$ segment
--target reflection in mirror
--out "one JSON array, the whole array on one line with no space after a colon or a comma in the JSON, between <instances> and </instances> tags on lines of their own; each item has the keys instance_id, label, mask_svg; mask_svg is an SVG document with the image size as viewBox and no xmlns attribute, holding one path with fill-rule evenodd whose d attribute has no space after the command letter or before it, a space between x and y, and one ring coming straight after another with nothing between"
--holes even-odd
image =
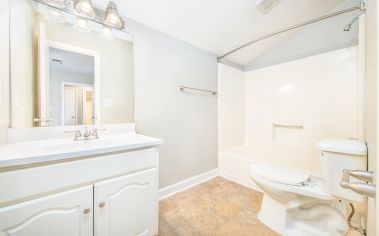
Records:
<instances>
[{"instance_id":1,"label":"reflection in mirror","mask_svg":"<svg viewBox=\"0 0 379 236\"><path fill-rule=\"evenodd\" d=\"M133 48L131 35L125 32L109 28L97 23L80 18L70 13L56 9L32 0L16 0L11 2L10 30L11 66L11 127L19 127L103 124L133 122Z\"/></svg>"},{"instance_id":2,"label":"reflection in mirror","mask_svg":"<svg viewBox=\"0 0 379 236\"><path fill-rule=\"evenodd\" d=\"M77 52L51 47L49 49L49 79L50 107L50 115L51 119L50 124L54 126L59 125L90 125L95 124L96 117L94 112L99 108L95 107L93 98L95 79L95 73L94 58L93 56L81 54ZM57 94L61 96L53 96Z\"/></svg>"}]
</instances>

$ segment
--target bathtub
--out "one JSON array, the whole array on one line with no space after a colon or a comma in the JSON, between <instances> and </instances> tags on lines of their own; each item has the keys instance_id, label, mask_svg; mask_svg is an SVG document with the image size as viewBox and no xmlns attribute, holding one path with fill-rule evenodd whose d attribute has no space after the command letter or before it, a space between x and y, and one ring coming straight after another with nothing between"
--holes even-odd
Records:
<instances>
[{"instance_id":1,"label":"bathtub","mask_svg":"<svg viewBox=\"0 0 379 236\"><path fill-rule=\"evenodd\" d=\"M258 191L262 192L259 188L250 177L250 166L256 163L270 163L265 157L254 152L251 148L244 146L240 146L225 150L219 152L219 170L220 176L238 183Z\"/></svg>"},{"instance_id":2,"label":"bathtub","mask_svg":"<svg viewBox=\"0 0 379 236\"><path fill-rule=\"evenodd\" d=\"M294 158L290 159L288 154L282 150L270 150L258 147L254 148L246 146L239 146L233 148L224 150L219 152L219 172L222 177L226 178L239 183L246 186L254 189L260 191L253 181L250 176L250 167L256 163L261 164L270 164L286 166L290 166L294 168L298 168L310 172L314 176L320 176L320 173L313 171L310 169L304 168L305 164L303 162L308 161L308 165L314 166L318 164L312 163L301 155Z\"/></svg>"}]
</instances>

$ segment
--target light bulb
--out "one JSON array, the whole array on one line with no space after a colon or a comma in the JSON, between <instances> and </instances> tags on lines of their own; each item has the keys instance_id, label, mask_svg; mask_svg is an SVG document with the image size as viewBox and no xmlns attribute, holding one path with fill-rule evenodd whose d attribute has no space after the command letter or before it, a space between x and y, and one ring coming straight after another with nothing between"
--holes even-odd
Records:
<instances>
[{"instance_id":1,"label":"light bulb","mask_svg":"<svg viewBox=\"0 0 379 236\"><path fill-rule=\"evenodd\" d=\"M110 40L114 39L114 37L112 29L108 27L105 26L104 25L100 34L101 37L105 39Z\"/></svg>"},{"instance_id":2,"label":"light bulb","mask_svg":"<svg viewBox=\"0 0 379 236\"><path fill-rule=\"evenodd\" d=\"M48 7L44 15L45 19L46 19L52 22L57 23L64 23L65 21L65 20L61 11L51 7Z\"/></svg>"},{"instance_id":3,"label":"light bulb","mask_svg":"<svg viewBox=\"0 0 379 236\"><path fill-rule=\"evenodd\" d=\"M104 22L104 24L114 28L121 29L124 27L124 23L120 16L119 15L116 5L113 1L112 1L108 3L106 11L106 16Z\"/></svg>"},{"instance_id":4,"label":"light bulb","mask_svg":"<svg viewBox=\"0 0 379 236\"><path fill-rule=\"evenodd\" d=\"M75 9L76 13L82 16L90 19L94 19L95 17L95 12L93 7L92 4L91 0L79 0L75 6Z\"/></svg>"},{"instance_id":5,"label":"light bulb","mask_svg":"<svg viewBox=\"0 0 379 236\"><path fill-rule=\"evenodd\" d=\"M81 32L90 32L90 30L88 26L88 20L85 19L80 17L77 17L76 22L73 26L75 29Z\"/></svg>"}]
</instances>

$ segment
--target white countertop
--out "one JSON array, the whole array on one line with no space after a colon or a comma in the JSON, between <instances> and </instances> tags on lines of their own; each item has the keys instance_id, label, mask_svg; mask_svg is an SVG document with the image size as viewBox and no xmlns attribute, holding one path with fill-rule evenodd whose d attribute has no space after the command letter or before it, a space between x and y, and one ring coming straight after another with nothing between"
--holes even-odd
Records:
<instances>
[{"instance_id":1,"label":"white countertop","mask_svg":"<svg viewBox=\"0 0 379 236\"><path fill-rule=\"evenodd\" d=\"M126 133L124 134L114 134L100 135L99 139L83 141L75 141L71 138L42 140L14 143L10 144L0 145L0 168L10 167L14 167L51 161L64 160L79 157L119 151L126 151L132 149L161 145L163 141L159 139L133 133Z\"/></svg>"}]
</instances>

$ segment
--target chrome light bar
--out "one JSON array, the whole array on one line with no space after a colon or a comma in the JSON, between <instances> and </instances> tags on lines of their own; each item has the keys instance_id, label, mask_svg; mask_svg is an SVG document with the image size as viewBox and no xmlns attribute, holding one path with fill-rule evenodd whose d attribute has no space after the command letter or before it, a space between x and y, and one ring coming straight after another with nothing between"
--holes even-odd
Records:
<instances>
[{"instance_id":1,"label":"chrome light bar","mask_svg":"<svg viewBox=\"0 0 379 236\"><path fill-rule=\"evenodd\" d=\"M94 17L87 17L82 14L77 13L75 10L75 5L77 0L68 0L64 1L64 4L54 4L52 0L31 0L37 3L42 4L49 7L74 15L99 24L104 26L107 27L122 31L125 29L125 26L121 16L120 19L122 23L110 25L112 24L106 24L107 12L98 8L94 7L93 6L94 14L95 12Z\"/></svg>"}]
</instances>

